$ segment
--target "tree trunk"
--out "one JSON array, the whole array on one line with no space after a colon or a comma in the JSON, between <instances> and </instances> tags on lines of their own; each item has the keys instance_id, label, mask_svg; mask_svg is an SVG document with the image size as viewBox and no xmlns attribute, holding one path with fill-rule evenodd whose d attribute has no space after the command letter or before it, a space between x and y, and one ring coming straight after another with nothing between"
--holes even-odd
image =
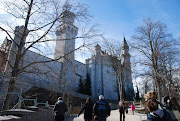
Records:
<instances>
[{"instance_id":1,"label":"tree trunk","mask_svg":"<svg viewBox=\"0 0 180 121\"><path fill-rule=\"evenodd\" d=\"M15 78L11 78L9 82L8 92L7 93L5 101L4 100L3 110L8 110L9 108L10 102L12 98L12 95L14 94L10 94L14 91L15 82Z\"/></svg>"},{"instance_id":2,"label":"tree trunk","mask_svg":"<svg viewBox=\"0 0 180 121\"><path fill-rule=\"evenodd\" d=\"M123 77L122 70L121 68L120 76L118 76L119 82L119 86L120 98L120 102L123 98L123 79L122 75Z\"/></svg>"}]
</instances>

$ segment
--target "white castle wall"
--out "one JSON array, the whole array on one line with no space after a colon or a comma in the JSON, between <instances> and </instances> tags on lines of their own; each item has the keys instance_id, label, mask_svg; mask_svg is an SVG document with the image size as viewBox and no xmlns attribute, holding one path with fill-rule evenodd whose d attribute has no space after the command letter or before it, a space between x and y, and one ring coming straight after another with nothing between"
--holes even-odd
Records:
<instances>
[{"instance_id":1,"label":"white castle wall","mask_svg":"<svg viewBox=\"0 0 180 121\"><path fill-rule=\"evenodd\" d=\"M117 82L115 81L117 81L116 76L113 69L111 69L113 68L107 65L104 65L103 68L103 82L104 94L105 98L111 99L114 100L118 100L117 86Z\"/></svg>"},{"instance_id":2,"label":"white castle wall","mask_svg":"<svg viewBox=\"0 0 180 121\"><path fill-rule=\"evenodd\" d=\"M50 90L58 90L59 86L59 79L60 71L62 63L55 61L51 61L53 62L44 63L40 63L34 64L26 69L27 72L34 72L32 73L26 73L20 76L21 80L24 81L28 82L28 83L33 85L34 86L44 88ZM24 58L24 66L25 66L31 63L41 61L48 61L51 59L44 56L38 54L31 51L27 51Z\"/></svg>"}]
</instances>

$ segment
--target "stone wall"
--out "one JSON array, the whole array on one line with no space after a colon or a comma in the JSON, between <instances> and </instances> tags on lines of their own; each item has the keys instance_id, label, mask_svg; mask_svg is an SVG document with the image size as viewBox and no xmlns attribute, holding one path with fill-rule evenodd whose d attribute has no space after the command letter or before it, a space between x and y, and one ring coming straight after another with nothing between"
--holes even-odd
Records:
<instances>
[{"instance_id":1,"label":"stone wall","mask_svg":"<svg viewBox=\"0 0 180 121\"><path fill-rule=\"evenodd\" d=\"M9 118L9 121L13 121L14 119L15 118L17 119L16 120L17 121L54 121L53 116L54 115L53 108L51 107L47 108L38 108L38 110L37 111L33 111L24 109L23 110L21 109L17 109L5 111L3 114L7 116L5 116L3 117ZM0 120L2 121L6 121L2 119L5 119L2 117L4 116L0 117ZM12 117L12 114L14 116L18 117L14 117ZM11 115L11 116L7 117L9 116L6 115ZM16 118L19 117L21 118L17 118L19 119Z\"/></svg>"}]
</instances>

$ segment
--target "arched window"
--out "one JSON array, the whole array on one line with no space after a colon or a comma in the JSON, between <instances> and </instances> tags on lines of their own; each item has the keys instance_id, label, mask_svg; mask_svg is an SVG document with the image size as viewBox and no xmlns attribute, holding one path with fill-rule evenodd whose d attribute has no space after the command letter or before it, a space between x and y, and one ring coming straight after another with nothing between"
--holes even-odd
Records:
<instances>
[{"instance_id":1,"label":"arched window","mask_svg":"<svg viewBox=\"0 0 180 121\"><path fill-rule=\"evenodd\" d=\"M71 32L73 35L73 29L72 27Z\"/></svg>"},{"instance_id":2,"label":"arched window","mask_svg":"<svg viewBox=\"0 0 180 121\"><path fill-rule=\"evenodd\" d=\"M70 27L68 25L68 33L70 31Z\"/></svg>"}]
</instances>

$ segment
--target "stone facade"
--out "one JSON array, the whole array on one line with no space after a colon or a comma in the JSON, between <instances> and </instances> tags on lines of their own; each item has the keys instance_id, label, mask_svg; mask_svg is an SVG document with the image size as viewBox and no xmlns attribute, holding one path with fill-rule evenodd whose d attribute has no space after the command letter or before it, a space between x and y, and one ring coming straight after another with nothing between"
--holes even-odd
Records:
<instances>
[{"instance_id":1,"label":"stone facade","mask_svg":"<svg viewBox=\"0 0 180 121\"><path fill-rule=\"evenodd\" d=\"M7 63L9 53L10 53L12 42L12 41L7 39L6 37L5 39L2 45L1 44L0 57L0 71L4 72L6 69L7 65L8 61Z\"/></svg>"},{"instance_id":2,"label":"stone facade","mask_svg":"<svg viewBox=\"0 0 180 121\"><path fill-rule=\"evenodd\" d=\"M56 35L57 35L55 52L54 57L55 59L59 59L58 61L54 61L47 63L37 63L32 65L26 69L26 73L18 77L18 83L22 85L23 84L27 86L27 85L39 87L54 91L73 92L77 92L78 85L80 78L85 81L87 73L90 75L91 83L92 96L90 97L97 99L100 94L104 95L106 99L114 100L118 100L118 82L117 77L113 68L110 63L110 59L111 55L107 54L106 52L102 51L100 46L97 44L95 47L95 54L91 58L87 59L85 64L79 62L74 59L75 39L78 32L78 28L73 25L75 16L74 14L68 11L62 12L62 24L56 28ZM122 55L123 65L122 63L123 70L121 70L123 73L123 81L125 85L124 88L126 95L131 101L134 96L134 91L132 81L131 66L130 59L129 48L124 37L122 48ZM23 62L23 67L33 62L36 62L42 60L51 60L50 58L43 56L31 51L27 51L24 57ZM13 47L11 52L14 52L15 48L14 42L12 45ZM9 59L12 59L14 56L10 52ZM17 31L21 31L22 27L16 27ZM18 86L21 88L24 86Z\"/></svg>"}]
</instances>

